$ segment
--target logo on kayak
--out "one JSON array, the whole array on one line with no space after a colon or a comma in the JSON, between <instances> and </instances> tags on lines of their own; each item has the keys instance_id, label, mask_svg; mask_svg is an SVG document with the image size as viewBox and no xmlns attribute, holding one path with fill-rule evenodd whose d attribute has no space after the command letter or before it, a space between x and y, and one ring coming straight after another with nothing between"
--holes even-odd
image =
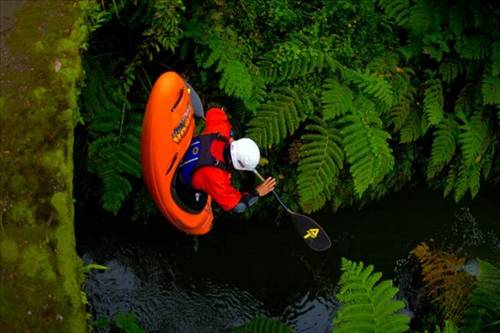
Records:
<instances>
[{"instance_id":1,"label":"logo on kayak","mask_svg":"<svg viewBox=\"0 0 500 333\"><path fill-rule=\"evenodd\" d=\"M184 112L182 116L181 120L177 126L174 129L172 133L172 138L175 143L179 143L184 137L186 134L191 121L191 109L189 105Z\"/></svg>"},{"instance_id":2,"label":"logo on kayak","mask_svg":"<svg viewBox=\"0 0 500 333\"><path fill-rule=\"evenodd\" d=\"M304 237L304 239L306 239L310 238L314 239L318 236L319 232L319 229L317 228L310 228L312 229L308 229Z\"/></svg>"}]
</instances>

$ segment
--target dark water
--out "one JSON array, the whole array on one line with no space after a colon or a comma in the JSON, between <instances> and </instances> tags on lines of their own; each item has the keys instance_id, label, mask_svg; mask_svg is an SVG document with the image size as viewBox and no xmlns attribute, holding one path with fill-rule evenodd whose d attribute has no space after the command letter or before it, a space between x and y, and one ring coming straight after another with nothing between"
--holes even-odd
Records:
<instances>
[{"instance_id":1,"label":"dark water","mask_svg":"<svg viewBox=\"0 0 500 333\"><path fill-rule=\"evenodd\" d=\"M93 217L80 217L77 235L79 251L85 262L108 265L108 271L91 271L85 286L93 315L112 317L119 312L133 311L148 332L166 332L201 333L228 332L231 328L259 315L275 318L287 323L299 333L317 333L330 332L332 319L336 309L335 290L340 274L340 257L372 264L388 278L395 279L408 303L408 311L418 312L417 291L411 289L416 270L415 261L409 258L408 252L421 242L433 240L436 245L457 250L462 254L485 259L499 258L500 252L500 195L494 189L484 190L475 202L458 205L442 199L440 194L417 188L389 196L382 201L372 203L361 210L344 210L335 215L325 212L312 216L323 225L332 238L333 244L331 249L323 253L312 252L302 242L291 225L283 221L279 227L273 220L243 223L230 215L217 221L216 226L210 234L199 238L196 245L192 237L184 236L165 223L142 225L107 221L91 222Z\"/></svg>"}]
</instances>

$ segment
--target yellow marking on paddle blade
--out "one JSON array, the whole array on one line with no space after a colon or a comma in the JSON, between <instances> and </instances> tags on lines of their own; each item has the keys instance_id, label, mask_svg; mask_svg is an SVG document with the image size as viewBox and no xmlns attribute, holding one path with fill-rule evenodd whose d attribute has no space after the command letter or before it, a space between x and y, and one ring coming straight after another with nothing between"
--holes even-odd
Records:
<instances>
[{"instance_id":1,"label":"yellow marking on paddle blade","mask_svg":"<svg viewBox=\"0 0 500 333\"><path fill-rule=\"evenodd\" d=\"M310 238L315 239L318 235L320 230L317 228L310 228L312 229L308 229L304 237L304 239L306 239Z\"/></svg>"}]
</instances>

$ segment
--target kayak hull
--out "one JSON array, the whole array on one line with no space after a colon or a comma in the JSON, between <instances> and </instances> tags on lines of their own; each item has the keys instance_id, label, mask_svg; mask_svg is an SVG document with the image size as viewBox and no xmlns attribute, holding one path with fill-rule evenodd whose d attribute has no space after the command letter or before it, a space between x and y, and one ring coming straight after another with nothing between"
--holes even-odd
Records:
<instances>
[{"instance_id":1,"label":"kayak hull","mask_svg":"<svg viewBox=\"0 0 500 333\"><path fill-rule=\"evenodd\" d=\"M190 90L186 82L176 72L166 72L159 77L152 88L147 105L143 123L141 142L141 161L146 185L157 206L169 222L184 232L195 235L201 235L209 232L213 224L213 215L211 207L211 196L207 197L205 205L201 209L194 211L185 207L177 196L174 186L177 169L190 144L195 128L194 114L190 98Z\"/></svg>"}]
</instances>

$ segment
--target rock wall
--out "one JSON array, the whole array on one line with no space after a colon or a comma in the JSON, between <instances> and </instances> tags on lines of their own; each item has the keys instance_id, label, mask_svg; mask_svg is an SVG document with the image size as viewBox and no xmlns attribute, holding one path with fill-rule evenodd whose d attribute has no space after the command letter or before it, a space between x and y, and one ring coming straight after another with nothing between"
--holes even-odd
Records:
<instances>
[{"instance_id":1,"label":"rock wall","mask_svg":"<svg viewBox=\"0 0 500 333\"><path fill-rule=\"evenodd\" d=\"M1 0L2 11L0 82L0 332L86 332L88 323L84 305L86 296L80 291L83 278L82 263L75 250L73 192L73 128L78 115L77 107L78 83L82 75L80 52L88 34L78 1L70 0L5 1Z\"/></svg>"}]
</instances>

